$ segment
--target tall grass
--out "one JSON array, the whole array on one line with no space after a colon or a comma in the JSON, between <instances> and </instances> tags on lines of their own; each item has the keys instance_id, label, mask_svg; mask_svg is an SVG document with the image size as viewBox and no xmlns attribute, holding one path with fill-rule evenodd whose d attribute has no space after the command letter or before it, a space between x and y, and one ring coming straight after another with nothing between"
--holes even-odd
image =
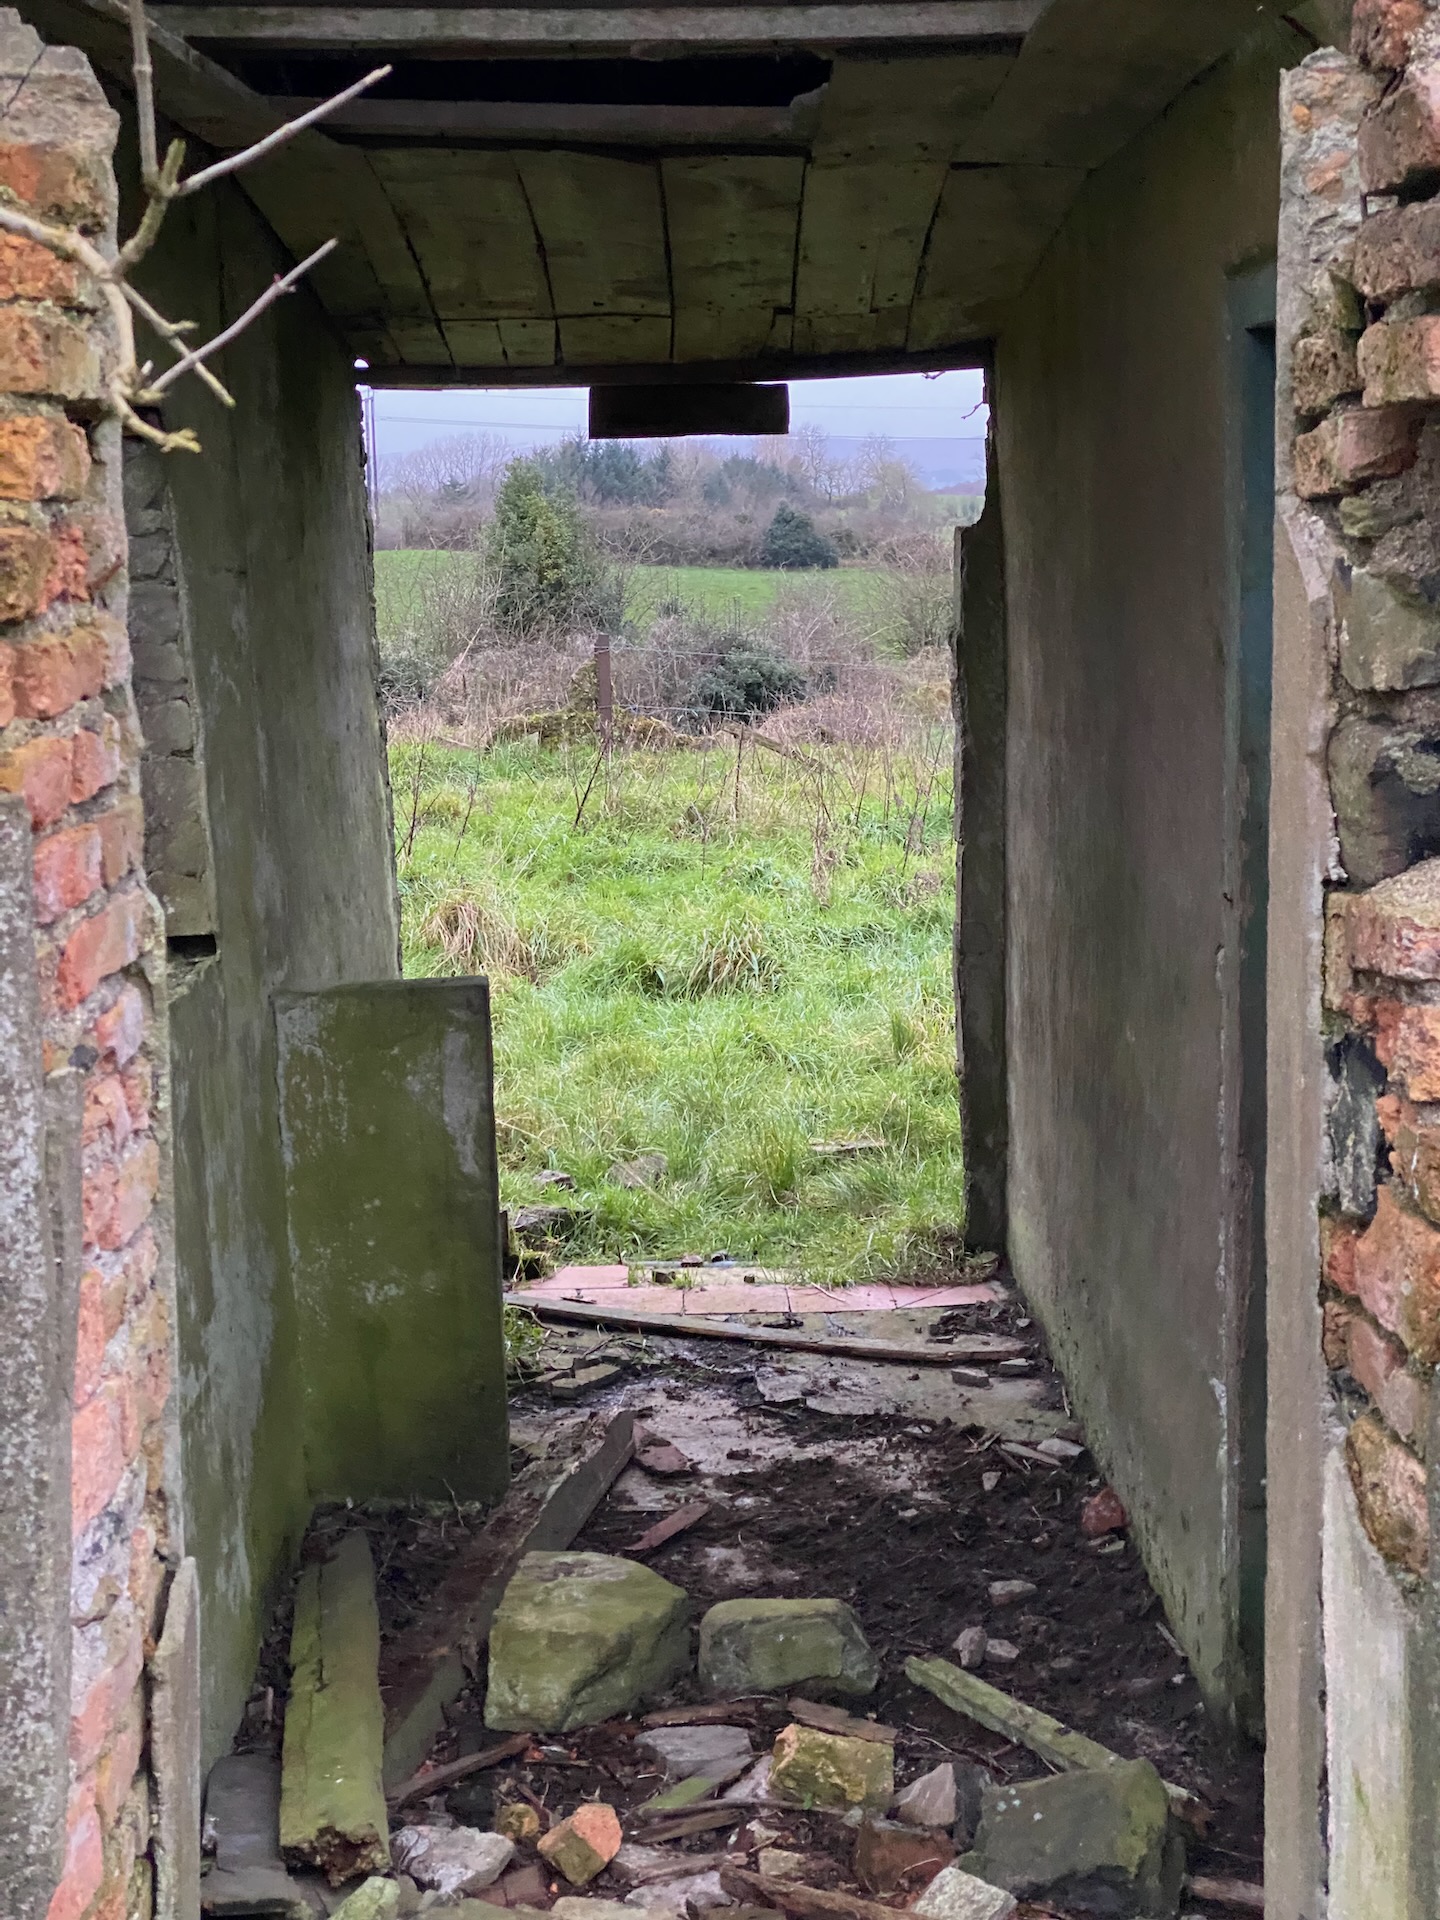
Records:
<instances>
[{"instance_id":1,"label":"tall grass","mask_svg":"<svg viewBox=\"0 0 1440 1920\"><path fill-rule=\"evenodd\" d=\"M492 978L503 1199L512 1206L543 1197L536 1176L558 1167L577 1181L574 1257L632 1259L723 1252L836 1280L917 1271L943 1261L958 1231L962 1164L949 987L953 881L948 742L943 723L912 718L908 727L834 745L719 735L686 749L598 756L589 742L543 749L531 739L469 751L417 732L392 749L406 969L413 974L487 972ZM606 1177L617 1161L657 1151L668 1172L650 1187L628 1188ZM815 1151L839 1140L879 1143L847 1158Z\"/></svg>"}]
</instances>

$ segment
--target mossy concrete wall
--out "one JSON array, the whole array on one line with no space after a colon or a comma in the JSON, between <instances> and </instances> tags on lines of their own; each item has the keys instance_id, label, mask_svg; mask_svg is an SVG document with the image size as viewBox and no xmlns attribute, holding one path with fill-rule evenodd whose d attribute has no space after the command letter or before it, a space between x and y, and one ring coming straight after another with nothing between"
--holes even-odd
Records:
<instances>
[{"instance_id":1,"label":"mossy concrete wall","mask_svg":"<svg viewBox=\"0 0 1440 1920\"><path fill-rule=\"evenodd\" d=\"M289 1187L289 1230L302 1362L308 1480L316 1497L335 1499L495 1499L509 1482L488 986L481 980L411 980L284 996L277 1001L283 1144Z\"/></svg>"},{"instance_id":2,"label":"mossy concrete wall","mask_svg":"<svg viewBox=\"0 0 1440 1920\"><path fill-rule=\"evenodd\" d=\"M996 400L1008 602L1008 871L1009 1235L1015 1271L1045 1325L1099 1457L1126 1502L1150 1570L1209 1697L1254 1716L1259 1688L1258 1616L1240 1594L1245 1460L1264 1444L1242 1390L1255 1379L1247 1261L1251 1172L1237 1146L1244 1062L1237 1055L1244 892L1236 825L1242 810L1235 710L1240 603L1239 395L1233 357L1235 278L1274 257L1278 205L1277 76L1310 49L1301 34L1278 24L1202 79L1087 185L997 345Z\"/></svg>"},{"instance_id":3,"label":"mossy concrete wall","mask_svg":"<svg viewBox=\"0 0 1440 1920\"><path fill-rule=\"evenodd\" d=\"M266 1607L285 1574L308 1512L297 1318L289 1280L271 993L396 975L397 928L383 744L374 688L371 570L358 406L349 356L304 288L278 303L216 362L238 405L228 413L192 381L177 388L168 423L195 426L204 454L170 456L170 487L194 691L206 731L205 786L217 918L215 954L178 970L172 1019L177 1246L187 1541L201 1568L207 1759L227 1744L244 1704ZM168 314L195 320L206 334L229 322L289 262L239 189L228 183L175 207L141 278L145 292Z\"/></svg>"}]
</instances>

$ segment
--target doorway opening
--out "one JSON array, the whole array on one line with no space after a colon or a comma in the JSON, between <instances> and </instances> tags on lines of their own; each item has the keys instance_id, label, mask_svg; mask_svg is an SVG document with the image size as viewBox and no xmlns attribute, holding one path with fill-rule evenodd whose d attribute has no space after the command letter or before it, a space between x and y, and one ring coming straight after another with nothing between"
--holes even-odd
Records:
<instances>
[{"instance_id":1,"label":"doorway opening","mask_svg":"<svg viewBox=\"0 0 1440 1920\"><path fill-rule=\"evenodd\" d=\"M588 440L573 429L584 393L395 394L378 397L377 612L390 730L406 968L415 973L488 974L494 997L502 1193L519 1262L671 1268L684 1259L743 1264L783 1285L942 1280L964 1267L963 1172L950 975L954 892L951 648L954 528L979 516L984 470L983 405L976 373L794 383L794 431L779 439Z\"/></svg>"}]
</instances>

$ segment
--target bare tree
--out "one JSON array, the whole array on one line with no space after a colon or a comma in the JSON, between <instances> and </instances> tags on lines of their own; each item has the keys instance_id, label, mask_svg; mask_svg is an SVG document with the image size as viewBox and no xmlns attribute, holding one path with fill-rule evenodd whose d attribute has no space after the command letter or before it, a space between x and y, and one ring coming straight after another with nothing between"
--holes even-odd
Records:
<instances>
[{"instance_id":1,"label":"bare tree","mask_svg":"<svg viewBox=\"0 0 1440 1920\"><path fill-rule=\"evenodd\" d=\"M156 407L178 379L194 372L226 406L235 406L233 397L205 362L247 329L253 321L339 244L332 238L286 274L278 277L232 324L202 344L188 344L194 322L168 320L132 285L129 277L154 244L171 204L241 169L357 96L392 71L385 65L242 151L182 179L185 142L172 141L162 162L159 157L153 81L144 0L128 0L142 184L146 199L145 211L133 234L108 258L75 227L42 222L0 201L0 229L24 237L79 265L95 281L110 312L120 349L107 398L125 428L167 451L200 451L192 429L168 432L143 418L137 409ZM133 317L139 314L177 358L162 373L137 358Z\"/></svg>"}]
</instances>

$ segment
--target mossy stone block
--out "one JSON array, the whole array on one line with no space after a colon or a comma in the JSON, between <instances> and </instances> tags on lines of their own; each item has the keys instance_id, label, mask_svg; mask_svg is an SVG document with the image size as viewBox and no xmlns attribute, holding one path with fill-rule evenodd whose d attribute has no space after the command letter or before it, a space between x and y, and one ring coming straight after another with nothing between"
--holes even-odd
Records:
<instances>
[{"instance_id":1,"label":"mossy stone block","mask_svg":"<svg viewBox=\"0 0 1440 1920\"><path fill-rule=\"evenodd\" d=\"M1170 1916L1176 1912L1184 1869L1183 1845L1171 1834L1166 1787L1152 1764L1142 1760L986 1790L974 1851L958 1863L962 1868L1023 1898L1117 1916Z\"/></svg>"},{"instance_id":2,"label":"mossy stone block","mask_svg":"<svg viewBox=\"0 0 1440 1920\"><path fill-rule=\"evenodd\" d=\"M858 1807L873 1813L885 1813L894 1797L893 1748L887 1743L826 1733L796 1724L782 1729L775 1742L769 1786L778 1799L797 1807L842 1810Z\"/></svg>"},{"instance_id":3,"label":"mossy stone block","mask_svg":"<svg viewBox=\"0 0 1440 1920\"><path fill-rule=\"evenodd\" d=\"M721 1602L709 1609L700 1623L699 1672L706 1689L717 1696L781 1690L802 1683L821 1683L823 1691L856 1695L871 1693L878 1679L878 1664L852 1609L842 1601L827 1599L742 1599Z\"/></svg>"},{"instance_id":4,"label":"mossy stone block","mask_svg":"<svg viewBox=\"0 0 1440 1920\"><path fill-rule=\"evenodd\" d=\"M497 1610L490 1636L486 1725L497 1730L565 1731L623 1714L663 1689L689 1661L688 1600L685 1592L637 1562L591 1552L536 1553L524 1556Z\"/></svg>"}]
</instances>

